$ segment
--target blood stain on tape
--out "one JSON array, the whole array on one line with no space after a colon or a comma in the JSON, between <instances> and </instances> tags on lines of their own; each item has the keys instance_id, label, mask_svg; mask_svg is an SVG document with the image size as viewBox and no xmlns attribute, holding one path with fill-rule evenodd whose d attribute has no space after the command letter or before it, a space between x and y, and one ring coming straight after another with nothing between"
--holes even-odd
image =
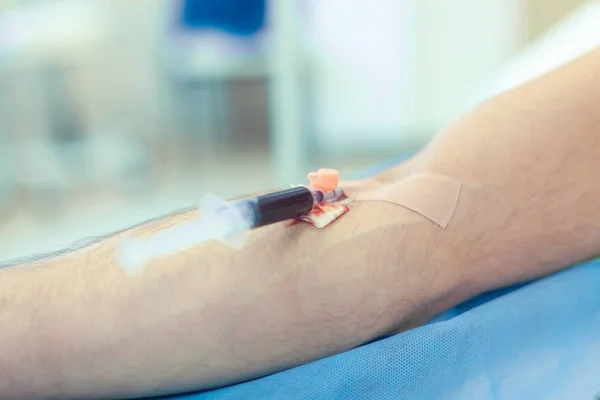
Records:
<instances>
[{"instance_id":1,"label":"blood stain on tape","mask_svg":"<svg viewBox=\"0 0 600 400\"><path fill-rule=\"evenodd\" d=\"M313 210L308 214L297 219L288 222L287 226L295 225L300 222L305 222L318 228L321 229L331 224L349 211L348 205L336 203L322 203L314 206Z\"/></svg>"}]
</instances>

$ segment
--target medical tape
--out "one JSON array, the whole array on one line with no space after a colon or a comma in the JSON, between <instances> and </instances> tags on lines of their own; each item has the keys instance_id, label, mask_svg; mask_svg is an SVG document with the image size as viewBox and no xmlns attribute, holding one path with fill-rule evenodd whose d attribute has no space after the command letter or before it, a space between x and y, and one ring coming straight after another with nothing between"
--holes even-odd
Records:
<instances>
[{"instance_id":1,"label":"medical tape","mask_svg":"<svg viewBox=\"0 0 600 400\"><path fill-rule=\"evenodd\" d=\"M461 187L461 182L439 174L431 173L416 173L408 176L393 183L384 184L373 180L364 181L364 187L370 187L370 190L362 191L353 196L353 190L344 189L345 193L356 200L374 200L391 202L415 211L443 228L447 226L451 219L457 205Z\"/></svg>"}]
</instances>

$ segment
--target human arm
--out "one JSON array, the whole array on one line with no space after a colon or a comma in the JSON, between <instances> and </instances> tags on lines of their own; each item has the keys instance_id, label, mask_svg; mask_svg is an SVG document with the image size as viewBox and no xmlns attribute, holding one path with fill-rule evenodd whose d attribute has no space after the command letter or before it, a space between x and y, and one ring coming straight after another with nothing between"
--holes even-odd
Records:
<instances>
[{"instance_id":1,"label":"human arm","mask_svg":"<svg viewBox=\"0 0 600 400\"><path fill-rule=\"evenodd\" d=\"M600 111L600 48L566 65L512 90L490 99L464 115L441 132L422 150L412 158L375 176L376 184L388 184L417 172L435 172L462 182L461 195L449 229L457 233L441 244L446 248L453 247L453 254L465 268L478 268L466 274L472 282L464 282L465 291L476 293L552 273L568 265L600 255ZM355 194L360 194L373 189L369 179L348 184Z\"/></svg>"},{"instance_id":2,"label":"human arm","mask_svg":"<svg viewBox=\"0 0 600 400\"><path fill-rule=\"evenodd\" d=\"M290 227L274 226L252 232L249 242L241 251L234 250L213 242L198 246L184 253L151 262L140 276L129 277L123 272L115 255L122 236L118 235L80 251L19 268L3 270L0 276L0 292L4 300L0 324L10 328L0 333L0 346L11 350L0 355L0 376L5 379L3 398L32 398L45 395L63 399L72 397L103 398L142 395L210 387L253 377L344 350L386 333L424 322L425 314L418 313L412 299L424 297L416 285L428 270L417 276L403 266L413 262L400 262L393 268L396 243L390 236L401 242L409 224L421 224L420 218L401 208L386 204L356 204L348 215L322 232L306 224ZM137 229L135 235L153 234L167 224L179 224L195 217L195 212ZM418 291L400 287L412 283Z\"/></svg>"},{"instance_id":3,"label":"human arm","mask_svg":"<svg viewBox=\"0 0 600 400\"><path fill-rule=\"evenodd\" d=\"M600 49L596 49L583 57L514 89L488 100L464 115L441 132L420 152L406 162L374 176L377 182L390 183L413 173L427 171L449 176L463 183L458 206L450 228L459 234L453 237L456 254L463 250L469 254L456 255L465 265L476 266L479 270L468 276L474 280L467 286L477 288L477 292L546 275L573 263L600 256L600 111ZM352 183L358 193L370 190L368 182ZM444 243L448 248L454 244Z\"/></svg>"},{"instance_id":4,"label":"human arm","mask_svg":"<svg viewBox=\"0 0 600 400\"><path fill-rule=\"evenodd\" d=\"M275 226L253 232L249 244L239 252L214 243L199 245L181 254L155 261L135 279L124 274L115 255L121 234L77 252L14 269L0 270L0 348L9 350L0 353L0 397L104 398L211 387L257 376L351 348L383 334L416 326L439 312L485 290L543 275L600 253L599 118L599 58L598 51L529 84L484 103L445 130L409 163L381 174L390 182L413 172L431 171L463 181L460 199L451 223L444 230L409 210L390 204L373 202L352 204L352 211L324 231L303 225L291 227ZM147 235L195 216L191 213L136 229L134 235Z\"/></svg>"},{"instance_id":5,"label":"human arm","mask_svg":"<svg viewBox=\"0 0 600 400\"><path fill-rule=\"evenodd\" d=\"M462 257L480 270L473 277L473 286L486 290L552 273L573 263L600 256L600 48L587 55L513 90L504 93L483 103L438 134L423 152L419 162L423 169L440 172L463 182L463 207L455 217L455 229L468 234L470 247L477 250L470 258Z\"/></svg>"}]
</instances>

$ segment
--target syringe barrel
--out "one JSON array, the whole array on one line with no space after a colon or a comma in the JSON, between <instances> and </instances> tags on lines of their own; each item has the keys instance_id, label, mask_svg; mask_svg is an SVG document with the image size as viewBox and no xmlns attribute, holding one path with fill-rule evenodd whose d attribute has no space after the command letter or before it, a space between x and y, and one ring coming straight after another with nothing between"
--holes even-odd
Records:
<instances>
[{"instance_id":1,"label":"syringe barrel","mask_svg":"<svg viewBox=\"0 0 600 400\"><path fill-rule=\"evenodd\" d=\"M253 228L269 225L275 223L297 218L310 212L314 205L313 193L307 188L300 186L259 196L248 200L243 200L246 204L253 208L254 214Z\"/></svg>"},{"instance_id":2,"label":"syringe barrel","mask_svg":"<svg viewBox=\"0 0 600 400\"><path fill-rule=\"evenodd\" d=\"M315 200L317 203L333 201L339 199L343 194L343 192L341 188L335 188L337 189L323 191L319 190L313 191L313 196Z\"/></svg>"}]
</instances>

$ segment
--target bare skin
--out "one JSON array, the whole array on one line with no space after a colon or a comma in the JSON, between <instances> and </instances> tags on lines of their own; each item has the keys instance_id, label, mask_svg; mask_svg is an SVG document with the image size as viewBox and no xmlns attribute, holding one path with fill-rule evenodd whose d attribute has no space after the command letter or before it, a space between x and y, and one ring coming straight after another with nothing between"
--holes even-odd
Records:
<instances>
[{"instance_id":1,"label":"bare skin","mask_svg":"<svg viewBox=\"0 0 600 400\"><path fill-rule=\"evenodd\" d=\"M213 242L202 244L176 255L154 260L140 276L126 276L115 254L123 237L152 234L172 224L182 224L198 216L193 211L128 231L69 254L0 271L0 398L119 398L214 387L249 379L349 349L374 338L420 325L436 314L483 291L547 274L600 254L600 72L600 52L595 52L524 86L485 102L440 133L424 150L405 163L375 177L387 184L416 172L436 172L464 182L458 206L448 227L443 229L410 210L385 202L352 203L350 213L323 231L302 224L287 228L279 225L256 230L243 250L234 250ZM348 182L345 189L357 192L370 190L366 181Z\"/></svg>"}]
</instances>

